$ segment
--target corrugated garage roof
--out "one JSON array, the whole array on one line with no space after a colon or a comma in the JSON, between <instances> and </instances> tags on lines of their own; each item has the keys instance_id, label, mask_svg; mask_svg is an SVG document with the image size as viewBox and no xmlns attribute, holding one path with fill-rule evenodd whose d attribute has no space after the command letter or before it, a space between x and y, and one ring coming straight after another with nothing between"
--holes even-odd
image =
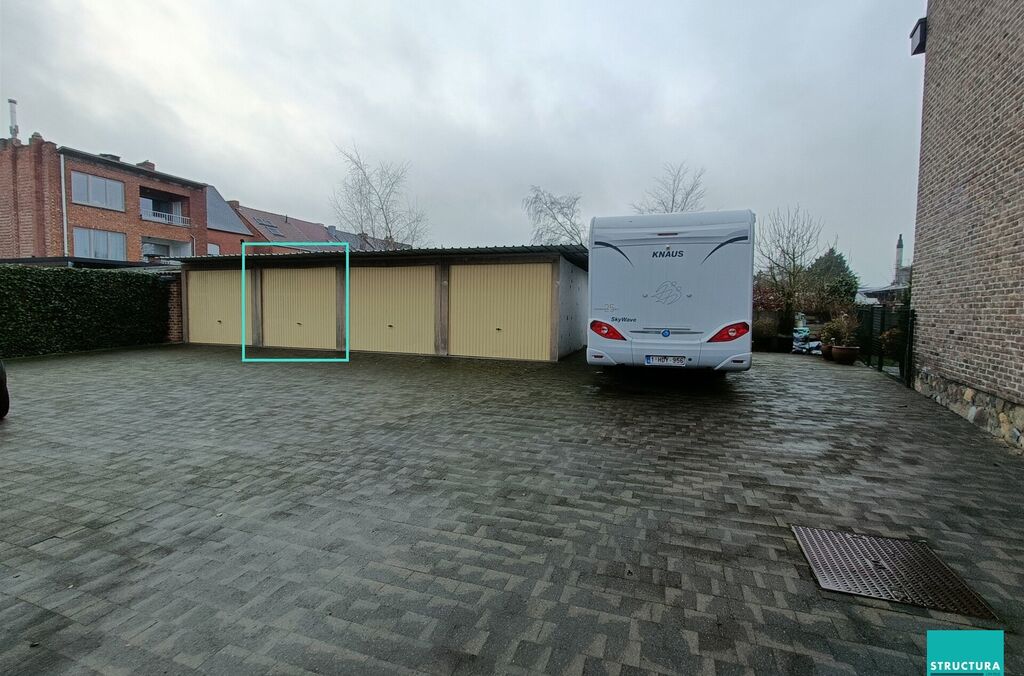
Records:
<instances>
[{"instance_id":1,"label":"corrugated garage roof","mask_svg":"<svg viewBox=\"0 0 1024 676\"><path fill-rule=\"evenodd\" d=\"M526 257L542 255L560 255L573 264L585 270L588 266L588 251L585 245L524 245L516 246L413 248L383 251L350 251L351 260L434 259L461 258L489 258L506 256L515 257ZM337 258L344 255L339 251L304 251L292 253L246 253L246 259L299 261ZM183 263L195 267L239 260L241 255L214 255L178 258Z\"/></svg>"}]
</instances>

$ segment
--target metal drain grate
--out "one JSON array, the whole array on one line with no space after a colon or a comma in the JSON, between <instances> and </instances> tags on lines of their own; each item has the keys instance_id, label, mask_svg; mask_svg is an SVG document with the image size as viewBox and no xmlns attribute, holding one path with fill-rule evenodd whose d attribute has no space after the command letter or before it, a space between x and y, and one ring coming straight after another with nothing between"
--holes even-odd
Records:
<instances>
[{"instance_id":1,"label":"metal drain grate","mask_svg":"<svg viewBox=\"0 0 1024 676\"><path fill-rule=\"evenodd\" d=\"M980 618L997 619L993 612L978 595L923 542L899 539L867 536L846 532L797 526L791 528L821 587L828 590L910 604Z\"/></svg>"}]
</instances>

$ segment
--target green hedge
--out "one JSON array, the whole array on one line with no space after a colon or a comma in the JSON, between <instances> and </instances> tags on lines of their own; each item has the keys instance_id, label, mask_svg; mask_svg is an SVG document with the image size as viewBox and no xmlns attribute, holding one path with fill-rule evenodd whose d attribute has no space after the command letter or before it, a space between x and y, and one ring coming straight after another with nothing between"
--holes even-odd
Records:
<instances>
[{"instance_id":1,"label":"green hedge","mask_svg":"<svg viewBox=\"0 0 1024 676\"><path fill-rule=\"evenodd\" d=\"M128 271L36 267L32 266L0 265L0 358L68 352L166 342L168 329L168 286L155 275Z\"/></svg>"}]
</instances>

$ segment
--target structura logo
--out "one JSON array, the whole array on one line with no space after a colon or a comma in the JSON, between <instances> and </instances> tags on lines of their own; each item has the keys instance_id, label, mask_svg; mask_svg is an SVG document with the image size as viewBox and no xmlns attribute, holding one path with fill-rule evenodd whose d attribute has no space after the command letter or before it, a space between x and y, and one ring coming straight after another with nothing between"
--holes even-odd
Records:
<instances>
[{"instance_id":1,"label":"structura logo","mask_svg":"<svg viewBox=\"0 0 1024 676\"><path fill-rule=\"evenodd\" d=\"M927 632L927 676L951 675L956 674L963 676L970 674L985 676L1003 676L1004 642L1004 633L1000 630L934 630Z\"/></svg>"}]
</instances>

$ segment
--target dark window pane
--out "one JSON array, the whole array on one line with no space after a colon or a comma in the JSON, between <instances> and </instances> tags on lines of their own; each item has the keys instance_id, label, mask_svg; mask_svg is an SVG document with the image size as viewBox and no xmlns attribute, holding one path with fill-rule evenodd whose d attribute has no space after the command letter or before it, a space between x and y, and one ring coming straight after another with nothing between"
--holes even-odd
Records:
<instances>
[{"instance_id":1,"label":"dark window pane","mask_svg":"<svg viewBox=\"0 0 1024 676\"><path fill-rule=\"evenodd\" d=\"M102 177L88 176L89 188L89 194L88 203L92 205L101 206L106 206L106 182Z\"/></svg>"},{"instance_id":2,"label":"dark window pane","mask_svg":"<svg viewBox=\"0 0 1024 676\"><path fill-rule=\"evenodd\" d=\"M108 233L94 230L92 233L92 245L94 256L92 257L105 259L108 258L108 248L107 243Z\"/></svg>"},{"instance_id":3,"label":"dark window pane","mask_svg":"<svg viewBox=\"0 0 1024 676\"><path fill-rule=\"evenodd\" d=\"M72 172L72 202L88 203L88 175L77 172Z\"/></svg>"},{"instance_id":4,"label":"dark window pane","mask_svg":"<svg viewBox=\"0 0 1024 676\"><path fill-rule=\"evenodd\" d=\"M90 246L89 230L81 228L74 228L74 246L73 255L77 257L92 257Z\"/></svg>"},{"instance_id":5,"label":"dark window pane","mask_svg":"<svg viewBox=\"0 0 1024 676\"><path fill-rule=\"evenodd\" d=\"M106 206L109 208L124 211L124 187L122 182L110 180L106 180Z\"/></svg>"},{"instance_id":6,"label":"dark window pane","mask_svg":"<svg viewBox=\"0 0 1024 676\"><path fill-rule=\"evenodd\" d=\"M108 257L112 260L126 260L126 236L122 233L109 233L108 241L109 247Z\"/></svg>"}]
</instances>

